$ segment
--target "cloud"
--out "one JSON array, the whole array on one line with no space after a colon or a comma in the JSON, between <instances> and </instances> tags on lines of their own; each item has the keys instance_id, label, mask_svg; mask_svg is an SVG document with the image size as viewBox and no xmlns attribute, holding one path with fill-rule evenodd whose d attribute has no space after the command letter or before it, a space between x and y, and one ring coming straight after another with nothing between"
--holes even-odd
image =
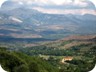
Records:
<instances>
[{"instance_id":1,"label":"cloud","mask_svg":"<svg viewBox=\"0 0 96 72\"><path fill-rule=\"evenodd\" d=\"M45 4L54 4L58 5L71 3L73 2L77 4L78 4L83 1L89 1L87 0L8 0L11 1L15 1L24 3L29 4L35 3L40 4L40 3ZM94 1L96 0L92 0L90 1Z\"/></svg>"},{"instance_id":2,"label":"cloud","mask_svg":"<svg viewBox=\"0 0 96 72\"><path fill-rule=\"evenodd\" d=\"M59 9L64 8L62 9L67 8L69 8L67 9L72 8L76 8L74 9L79 8L94 8L95 6L91 4L93 3L88 0L10 0L12 1L19 2L21 4L27 5L28 6L32 6L30 7L35 6L41 7L52 8L61 8ZM94 1L96 0L91 0Z\"/></svg>"},{"instance_id":3,"label":"cloud","mask_svg":"<svg viewBox=\"0 0 96 72\"><path fill-rule=\"evenodd\" d=\"M13 1L18 2L22 4L33 5L31 4L42 5L63 5L72 4L80 6L84 6L88 5L84 2L88 1L90 0L9 0L7 1ZM96 4L96 0L91 0L90 1L94 2L95 6ZM6 0L0 0L1 5L2 3L3 2Z\"/></svg>"},{"instance_id":4,"label":"cloud","mask_svg":"<svg viewBox=\"0 0 96 72\"><path fill-rule=\"evenodd\" d=\"M69 11L73 13L77 12L75 13L79 12L78 10L80 10L81 8L82 11L79 11L82 12L82 14L83 14L85 10L87 11L90 10L92 11L88 11L93 13L94 12L92 10L96 9L94 4L91 2L95 2L96 0L7 0L10 1L14 2L19 3L15 5L19 5L21 6L22 5L24 7L28 7L29 8L38 10L45 13L69 13L66 11ZM15 3L13 6L14 8ZM18 7L20 6L16 6ZM12 5L11 6L12 8ZM72 11L73 10L75 11Z\"/></svg>"},{"instance_id":5,"label":"cloud","mask_svg":"<svg viewBox=\"0 0 96 72\"><path fill-rule=\"evenodd\" d=\"M89 13L89 14L96 14L96 12L94 11L95 7L94 4L88 0L62 0L62 1L61 0L55 0L55 1L53 1L53 4L51 3L50 5L49 4L46 5L46 4L45 5L33 5L32 8L38 10L38 11L44 12L44 13L54 13L54 14L68 14L71 13L71 14L86 14L86 13ZM61 1L60 3L59 1ZM59 3L58 2L59 2Z\"/></svg>"},{"instance_id":6,"label":"cloud","mask_svg":"<svg viewBox=\"0 0 96 72\"><path fill-rule=\"evenodd\" d=\"M32 9L35 9L44 13L53 14L78 14L82 15L87 14L91 14L96 15L96 11L91 9L63 9L65 10L61 9L57 10L58 9L46 9L39 7L35 7Z\"/></svg>"}]
</instances>

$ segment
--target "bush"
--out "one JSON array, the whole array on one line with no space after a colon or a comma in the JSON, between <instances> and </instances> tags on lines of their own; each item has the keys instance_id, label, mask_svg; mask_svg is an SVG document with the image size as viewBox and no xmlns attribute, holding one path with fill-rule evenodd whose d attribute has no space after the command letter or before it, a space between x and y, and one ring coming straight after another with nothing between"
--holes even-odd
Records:
<instances>
[{"instance_id":1,"label":"bush","mask_svg":"<svg viewBox=\"0 0 96 72\"><path fill-rule=\"evenodd\" d=\"M24 65L20 65L22 66L16 67L14 68L14 72L30 72L28 66Z\"/></svg>"}]
</instances>

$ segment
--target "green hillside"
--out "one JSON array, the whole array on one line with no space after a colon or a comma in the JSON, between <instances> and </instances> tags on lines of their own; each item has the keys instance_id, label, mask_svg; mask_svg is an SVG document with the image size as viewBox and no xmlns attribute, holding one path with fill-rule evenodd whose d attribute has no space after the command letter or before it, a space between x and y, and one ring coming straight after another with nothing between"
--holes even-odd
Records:
<instances>
[{"instance_id":1,"label":"green hillside","mask_svg":"<svg viewBox=\"0 0 96 72\"><path fill-rule=\"evenodd\" d=\"M14 52L8 51L4 48L1 47L0 50L0 63L4 69L8 71L9 72L55 72L53 71L58 72L58 71L59 70L54 67L49 63L39 58L40 57L29 56L25 54L18 52Z\"/></svg>"},{"instance_id":2,"label":"green hillside","mask_svg":"<svg viewBox=\"0 0 96 72\"><path fill-rule=\"evenodd\" d=\"M6 48L2 48L1 46L0 51L0 63L1 63L3 68L8 71L11 72L87 72L93 68L96 62L96 37L94 36L86 36L88 37L84 36L70 36L72 37L63 38L65 39L49 42L40 42L39 45L35 46L22 48L18 48L17 50L13 48L14 49ZM73 59L69 60L68 59L64 61L62 60L69 57Z\"/></svg>"}]
</instances>

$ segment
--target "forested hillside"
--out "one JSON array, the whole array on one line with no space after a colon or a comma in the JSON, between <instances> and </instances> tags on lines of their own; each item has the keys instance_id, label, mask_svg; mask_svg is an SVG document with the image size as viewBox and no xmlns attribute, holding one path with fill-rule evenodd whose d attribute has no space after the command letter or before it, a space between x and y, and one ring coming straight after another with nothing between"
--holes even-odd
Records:
<instances>
[{"instance_id":1,"label":"forested hillside","mask_svg":"<svg viewBox=\"0 0 96 72\"><path fill-rule=\"evenodd\" d=\"M49 63L38 57L30 56L27 55L23 53L17 52L15 52L7 51L6 48L4 48L0 47L0 63L5 70L9 72L55 72L53 71L58 72L58 71L59 70L54 67Z\"/></svg>"},{"instance_id":2,"label":"forested hillside","mask_svg":"<svg viewBox=\"0 0 96 72\"><path fill-rule=\"evenodd\" d=\"M29 47L22 48L18 48L18 50L10 48L6 48L0 47L0 63L1 63L3 68L8 71L11 72L86 72L92 69L94 66L96 62L96 37L94 36L73 36L75 37L71 36L73 37L68 37L64 39L59 40L50 42L43 42L41 43L40 41L40 45ZM73 58L70 60L66 58L68 58ZM67 59L65 60L62 59Z\"/></svg>"}]
</instances>

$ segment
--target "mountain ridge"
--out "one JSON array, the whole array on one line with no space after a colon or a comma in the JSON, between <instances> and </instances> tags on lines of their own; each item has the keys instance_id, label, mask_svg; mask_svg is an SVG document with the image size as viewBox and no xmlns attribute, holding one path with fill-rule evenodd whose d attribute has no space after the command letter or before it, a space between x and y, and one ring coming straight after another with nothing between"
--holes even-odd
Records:
<instances>
[{"instance_id":1,"label":"mountain ridge","mask_svg":"<svg viewBox=\"0 0 96 72\"><path fill-rule=\"evenodd\" d=\"M48 38L46 39L53 37L51 38L57 37L54 39L62 38L69 35L76 34L92 34L96 33L95 31L96 27L95 22L96 24L96 16L94 15L89 14L81 15L65 14L49 14L38 12L38 11L33 9L25 8L19 7L21 8L17 8L12 10L4 11L0 10L0 28L1 32L3 28L5 30L10 30L10 31L14 30L18 32L16 33L12 33L10 32L9 34L4 34L10 36L15 38L15 34L16 35L21 38L23 34L25 37L26 38L29 34L29 38L31 38L35 36L38 38L39 37L44 38ZM0 33L1 35L5 35L3 34L5 33Z\"/></svg>"}]
</instances>

